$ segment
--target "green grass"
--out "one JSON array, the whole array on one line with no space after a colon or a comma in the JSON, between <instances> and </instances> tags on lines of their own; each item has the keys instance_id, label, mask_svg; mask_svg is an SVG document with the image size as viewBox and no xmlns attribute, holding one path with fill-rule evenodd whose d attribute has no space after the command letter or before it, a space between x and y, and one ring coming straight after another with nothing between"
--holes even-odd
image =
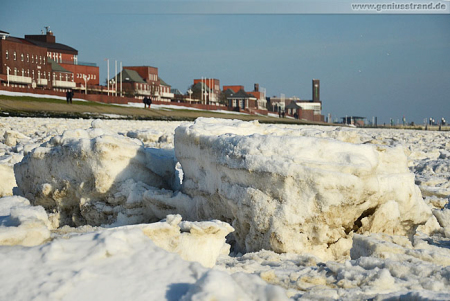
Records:
<instances>
[{"instance_id":1,"label":"green grass","mask_svg":"<svg viewBox=\"0 0 450 301\"><path fill-rule=\"evenodd\" d=\"M66 103L66 100L64 99L44 98L28 96L16 96L4 95L0 95L0 99L3 100L10 100L28 102L32 101L35 102L55 103L59 103L61 104ZM86 101L81 101L73 100L73 103L76 103L77 105L92 106L113 106L110 104L101 103Z\"/></svg>"}]
</instances>

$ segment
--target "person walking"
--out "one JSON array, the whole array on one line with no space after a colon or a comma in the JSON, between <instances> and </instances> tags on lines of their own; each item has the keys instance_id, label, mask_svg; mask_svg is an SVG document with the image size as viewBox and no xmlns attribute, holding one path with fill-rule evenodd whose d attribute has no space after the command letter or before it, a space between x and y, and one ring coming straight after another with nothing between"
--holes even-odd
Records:
<instances>
[{"instance_id":1,"label":"person walking","mask_svg":"<svg viewBox=\"0 0 450 301\"><path fill-rule=\"evenodd\" d=\"M69 99L71 105L72 103L72 101L74 94L73 90L69 90Z\"/></svg>"},{"instance_id":2,"label":"person walking","mask_svg":"<svg viewBox=\"0 0 450 301\"><path fill-rule=\"evenodd\" d=\"M70 90L66 91L66 100L69 105L70 101Z\"/></svg>"},{"instance_id":3,"label":"person walking","mask_svg":"<svg viewBox=\"0 0 450 301\"><path fill-rule=\"evenodd\" d=\"M144 96L143 100L144 106L144 108L147 108L148 100L147 96Z\"/></svg>"}]
</instances>

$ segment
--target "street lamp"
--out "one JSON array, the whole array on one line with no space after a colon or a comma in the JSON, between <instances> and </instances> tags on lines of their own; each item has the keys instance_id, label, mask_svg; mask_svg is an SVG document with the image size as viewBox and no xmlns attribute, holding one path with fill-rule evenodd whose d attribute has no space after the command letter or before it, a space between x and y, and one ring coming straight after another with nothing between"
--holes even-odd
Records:
<instances>
[{"instance_id":1,"label":"street lamp","mask_svg":"<svg viewBox=\"0 0 450 301\"><path fill-rule=\"evenodd\" d=\"M191 96L193 92L190 88L187 92L189 94L189 98L191 102L192 100Z\"/></svg>"},{"instance_id":2,"label":"street lamp","mask_svg":"<svg viewBox=\"0 0 450 301\"><path fill-rule=\"evenodd\" d=\"M85 82L85 94L87 94L87 81L89 78L84 74L83 73L83 78Z\"/></svg>"},{"instance_id":3,"label":"street lamp","mask_svg":"<svg viewBox=\"0 0 450 301\"><path fill-rule=\"evenodd\" d=\"M116 83L114 78L112 79L111 80L112 89L115 89L115 85ZM114 92L112 92L111 95L114 96Z\"/></svg>"},{"instance_id":4,"label":"street lamp","mask_svg":"<svg viewBox=\"0 0 450 301\"><path fill-rule=\"evenodd\" d=\"M107 93L108 97L110 92L109 89L110 91L109 83L110 85L110 81L109 76L110 76L109 69L109 59L107 58L104 59L107 61L107 86L108 84L107 89L108 91Z\"/></svg>"},{"instance_id":5,"label":"street lamp","mask_svg":"<svg viewBox=\"0 0 450 301\"><path fill-rule=\"evenodd\" d=\"M9 73L11 69L10 67L5 64L7 71L7 85L9 88L9 75L10 77Z\"/></svg>"}]
</instances>

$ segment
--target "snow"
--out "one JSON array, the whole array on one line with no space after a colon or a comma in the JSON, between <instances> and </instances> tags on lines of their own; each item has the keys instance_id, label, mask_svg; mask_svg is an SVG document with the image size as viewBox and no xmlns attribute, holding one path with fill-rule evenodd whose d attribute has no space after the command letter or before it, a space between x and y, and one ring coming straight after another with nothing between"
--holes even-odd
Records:
<instances>
[{"instance_id":1,"label":"snow","mask_svg":"<svg viewBox=\"0 0 450 301\"><path fill-rule=\"evenodd\" d=\"M257 122L200 118L194 123L190 122L17 118L0 118L0 198L0 254L1 282L0 299L27 300L31 299L196 300L376 299L381 300L415 299L426 300L448 300L450 296L450 233L449 180L450 132L387 130L288 125L262 125Z\"/></svg>"},{"instance_id":2,"label":"snow","mask_svg":"<svg viewBox=\"0 0 450 301\"><path fill-rule=\"evenodd\" d=\"M278 252L313 253L324 259L336 259L348 252L348 241L353 233L365 233L380 232L399 235L413 235L416 226L425 223L431 215L431 211L422 199L419 188L414 185L414 176L408 169L406 156L401 146L388 147L372 144L356 144L327 138L305 137L301 133L281 130L274 135L264 135L265 126L255 123L206 119L197 119L194 125L183 125L177 128L175 134L175 153L183 168L184 175L183 192L194 198L200 209L194 219L201 219L222 217L233 225L238 246L241 251L252 252L264 249Z\"/></svg>"}]
</instances>

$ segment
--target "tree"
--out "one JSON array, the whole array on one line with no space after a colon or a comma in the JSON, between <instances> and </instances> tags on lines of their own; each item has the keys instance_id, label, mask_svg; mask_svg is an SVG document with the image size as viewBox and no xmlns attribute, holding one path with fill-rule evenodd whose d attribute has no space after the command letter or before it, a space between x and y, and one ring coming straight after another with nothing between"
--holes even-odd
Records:
<instances>
[{"instance_id":1,"label":"tree","mask_svg":"<svg viewBox=\"0 0 450 301\"><path fill-rule=\"evenodd\" d=\"M226 106L230 105L229 104L228 100L224 92L222 91L220 91L218 96L218 100L219 104L221 104Z\"/></svg>"}]
</instances>

